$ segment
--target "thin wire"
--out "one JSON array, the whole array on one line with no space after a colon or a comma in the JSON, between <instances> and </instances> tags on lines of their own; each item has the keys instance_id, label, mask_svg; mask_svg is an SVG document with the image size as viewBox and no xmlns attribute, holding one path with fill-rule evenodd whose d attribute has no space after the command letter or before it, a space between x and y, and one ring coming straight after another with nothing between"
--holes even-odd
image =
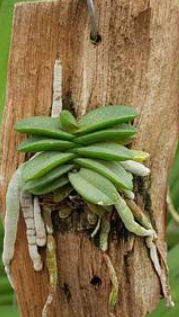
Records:
<instances>
[{"instance_id":1,"label":"thin wire","mask_svg":"<svg viewBox=\"0 0 179 317\"><path fill-rule=\"evenodd\" d=\"M93 0L87 0L89 15L90 15L91 29L91 39L95 41L97 39L98 35L98 26L97 19L95 11L95 9L94 5Z\"/></svg>"}]
</instances>

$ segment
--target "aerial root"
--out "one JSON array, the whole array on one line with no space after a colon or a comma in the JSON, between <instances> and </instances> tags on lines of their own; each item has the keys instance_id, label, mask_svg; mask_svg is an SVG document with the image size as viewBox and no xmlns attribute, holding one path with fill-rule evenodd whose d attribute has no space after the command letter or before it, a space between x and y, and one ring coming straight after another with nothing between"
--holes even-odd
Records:
<instances>
[{"instance_id":1,"label":"aerial root","mask_svg":"<svg viewBox=\"0 0 179 317\"><path fill-rule=\"evenodd\" d=\"M106 252L108 249L108 239L111 227L110 222L110 213L106 213L102 218L101 222L99 238L99 248L104 252Z\"/></svg>"},{"instance_id":2,"label":"aerial root","mask_svg":"<svg viewBox=\"0 0 179 317\"><path fill-rule=\"evenodd\" d=\"M13 283L12 279L10 265L11 267L11 262L14 256L15 247L17 232L18 223L20 211L20 195L22 184L22 172L25 164L23 164L17 169L10 182L8 188L6 196L6 212L4 222L4 229L5 231L3 243L3 251L2 258L6 273L11 284L13 288Z\"/></svg>"},{"instance_id":3,"label":"aerial root","mask_svg":"<svg viewBox=\"0 0 179 317\"><path fill-rule=\"evenodd\" d=\"M99 217L96 225L92 233L91 234L91 238L94 238L99 231L100 230L101 222L101 218Z\"/></svg>"},{"instance_id":4,"label":"aerial root","mask_svg":"<svg viewBox=\"0 0 179 317\"><path fill-rule=\"evenodd\" d=\"M42 247L46 245L46 235L44 223L42 216L41 209L39 202L39 200L37 196L35 197L33 202L34 206L34 220L35 226L36 238L36 242L39 247Z\"/></svg>"},{"instance_id":5,"label":"aerial root","mask_svg":"<svg viewBox=\"0 0 179 317\"><path fill-rule=\"evenodd\" d=\"M34 213L33 198L31 194L27 192L21 192L21 196L20 198L22 210L24 218L26 225L26 233L28 245L29 254L31 259L33 263L34 271L38 271L42 270L43 266L43 265L40 254L39 254L37 245L36 240L35 224L34 217Z\"/></svg>"},{"instance_id":6,"label":"aerial root","mask_svg":"<svg viewBox=\"0 0 179 317\"><path fill-rule=\"evenodd\" d=\"M118 203L115 204L115 207L118 214L122 220L127 230L134 233L135 234L142 237L154 235L154 230L152 229L146 229L136 222L135 220L132 212L128 206L123 198L119 195L119 198Z\"/></svg>"}]
</instances>

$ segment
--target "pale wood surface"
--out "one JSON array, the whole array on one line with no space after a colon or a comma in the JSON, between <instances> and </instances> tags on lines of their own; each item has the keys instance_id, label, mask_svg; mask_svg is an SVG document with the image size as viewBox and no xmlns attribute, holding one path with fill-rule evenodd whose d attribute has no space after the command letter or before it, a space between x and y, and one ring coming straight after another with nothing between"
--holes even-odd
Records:
<instances>
[{"instance_id":1,"label":"pale wood surface","mask_svg":"<svg viewBox=\"0 0 179 317\"><path fill-rule=\"evenodd\" d=\"M95 46L89 42L89 17L87 13L86 1L78 0L68 0L57 2L18 4L15 10L13 34L9 64L8 85L6 105L2 133L1 196L1 210L5 213L5 196L8 183L15 169L24 159L23 155L19 155L15 150L22 137L14 133L13 128L14 123L27 116L49 114L52 100L52 74L54 62L59 51L63 65L63 103L75 111L76 115L81 116L89 109L108 104L130 104L138 110L139 116L135 122L139 130L138 137L133 146L148 151L152 155L149 164L152 170L151 181L136 184L137 202L150 213L154 225L158 232L160 249L165 250L166 193L168 172L174 155L178 133L178 85L179 35L178 0L137 0L95 0L99 20L99 29L102 36L102 42ZM102 255L90 241L85 233L78 234L70 232L63 234L56 234L58 263L59 267L59 282L56 302L49 317L109 317L107 302L111 285ZM151 264L145 245L141 239L135 238L133 245L129 236L125 239L122 231L120 240L114 240L110 246L110 254L118 275L120 287L119 302L115 313L115 317L141 317L154 308L160 299L160 284ZM23 317L39 317L48 292L48 279L46 269L41 273L34 273L27 251L24 222L20 219L15 258L13 262L13 270L18 300ZM102 279L102 285L95 289L89 282L95 274ZM71 297L66 296L64 292L65 283L69 288Z\"/></svg>"}]
</instances>

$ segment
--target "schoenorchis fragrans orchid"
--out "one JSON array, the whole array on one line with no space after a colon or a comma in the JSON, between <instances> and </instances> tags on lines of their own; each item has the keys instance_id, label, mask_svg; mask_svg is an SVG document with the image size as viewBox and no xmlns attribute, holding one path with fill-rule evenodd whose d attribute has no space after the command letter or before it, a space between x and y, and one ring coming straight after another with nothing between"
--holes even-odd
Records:
<instances>
[{"instance_id":1,"label":"schoenorchis fragrans orchid","mask_svg":"<svg viewBox=\"0 0 179 317\"><path fill-rule=\"evenodd\" d=\"M52 117L34 117L25 119L15 125L16 132L24 133L30 137L18 147L18 151L29 153L36 153L32 158L20 166L15 173L10 183L7 191L3 261L7 272L10 277L10 266L14 251L19 213L21 208L26 222L29 253L36 271L42 270L43 264L37 247L45 246L47 240L47 263L49 261L49 269L51 292L55 291L57 281L56 266L53 233L53 227L50 219L52 214L48 208L44 208L42 217L39 201L39 197L53 193L55 198L56 193L61 191L61 197L65 198L69 193L74 192L86 204L89 222L93 222L94 229L91 235L93 239L98 232L99 236L99 247L105 253L108 249L108 236L111 229L110 217L112 212L116 211L127 230L138 236L147 237L148 247L152 253L151 258L159 276L160 266L154 242L156 235L148 218L135 203L135 197L133 191L133 175L145 177L150 175L150 169L142 163L150 157L148 153L127 148L127 145L131 143L137 132L131 123L137 115L136 111L128 106L117 105L102 107L91 111L78 120L67 110L62 111L61 84L62 80L61 69L61 64L59 60L55 63L54 74L54 90L52 112ZM109 257L105 254L106 263L111 273L113 288L111 292L110 302L115 305L117 298L117 282ZM47 306L52 297L49 297L44 309L44 317ZM66 216L70 216L69 209Z\"/></svg>"}]
</instances>

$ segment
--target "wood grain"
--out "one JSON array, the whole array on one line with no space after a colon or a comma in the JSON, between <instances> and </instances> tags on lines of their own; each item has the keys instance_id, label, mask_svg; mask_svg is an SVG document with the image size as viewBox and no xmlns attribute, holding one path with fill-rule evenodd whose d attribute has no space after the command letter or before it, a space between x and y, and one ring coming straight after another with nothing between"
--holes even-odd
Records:
<instances>
[{"instance_id":1,"label":"wood grain","mask_svg":"<svg viewBox=\"0 0 179 317\"><path fill-rule=\"evenodd\" d=\"M132 147L148 151L151 155L149 165L152 170L151 179L142 183L136 180L136 193L138 202L150 215L159 236L158 244L165 253L166 194L168 173L175 151L178 134L178 85L179 33L178 0L124 0L95 0L99 22L99 30L103 40L97 45L91 44L89 40L90 25L86 2L81 0L68 0L56 2L18 4L15 9L8 78L6 105L2 130L1 193L1 211L5 214L5 196L8 183L18 165L24 160L24 156L19 154L15 150L22 137L13 130L14 123L25 117L36 115L49 115L52 101L52 77L54 61L59 52L63 66L63 105L74 111L77 116L81 116L90 109L109 104L128 104L136 108L139 114L135 122L140 134ZM59 282L55 304L49 317L110 317L107 302L111 285L102 254L89 240L88 234L68 232L63 234L56 233L58 265L59 269ZM155 308L160 299L161 291L159 280L155 273L143 240L135 238L133 243L121 233L121 239L111 241L109 253L116 269L120 286L119 301L114 316L141 317ZM46 268L40 273L34 273L28 254L25 233L24 220L20 219L13 269L15 284L19 306L23 317L39 317L48 292L48 278ZM94 287L90 282L94 275L99 276L103 282L100 287Z\"/></svg>"}]
</instances>

